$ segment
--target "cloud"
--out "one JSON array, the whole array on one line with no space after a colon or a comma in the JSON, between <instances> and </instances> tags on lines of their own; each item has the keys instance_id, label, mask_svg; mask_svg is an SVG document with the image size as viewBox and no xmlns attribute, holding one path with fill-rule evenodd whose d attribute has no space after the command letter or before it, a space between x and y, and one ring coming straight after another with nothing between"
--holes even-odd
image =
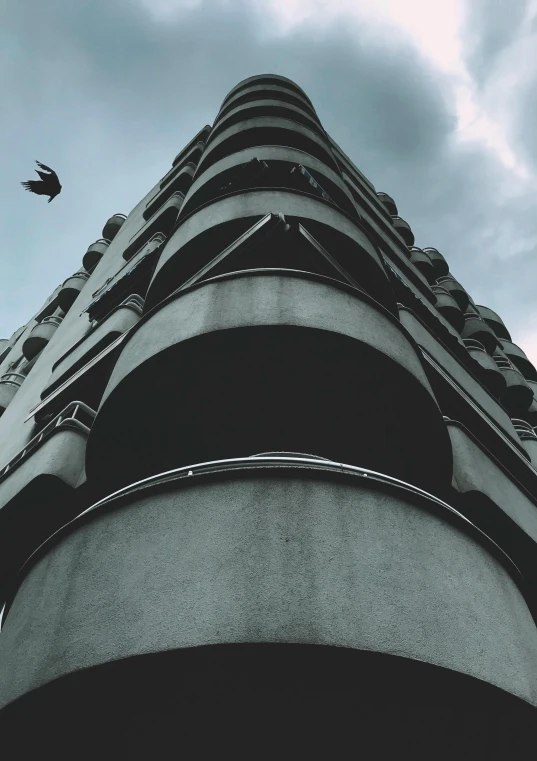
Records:
<instances>
[{"instance_id":1,"label":"cloud","mask_svg":"<svg viewBox=\"0 0 537 761\"><path fill-rule=\"evenodd\" d=\"M537 106L528 49L534 34L528 4L518 0L511 5L467 2L440 24L414 0L409 0L406 16L399 4L363 2L306 5L230 0L109 0L105 3L25 0L12 5L0 31L0 94L4 108L0 137L8 150L0 183L2 257L0 272L5 294L0 307L0 332L7 337L40 307L54 287L80 266L83 253L112 213L129 211L169 167L174 156L205 123L212 123L226 93L240 80L257 73L276 72L295 80L309 94L326 129L379 189L391 193L416 234L418 245L434 245L445 254L453 271L477 300L500 312L515 340L528 334L537 284L535 199L537 156L534 128ZM484 132L461 131L459 90L462 82L478 113L486 116L527 174L525 181L503 160L497 143L484 141ZM18 182L31 178L35 158L57 169L65 191L51 204L23 193ZM440 50L443 23L446 43Z\"/></svg>"}]
</instances>

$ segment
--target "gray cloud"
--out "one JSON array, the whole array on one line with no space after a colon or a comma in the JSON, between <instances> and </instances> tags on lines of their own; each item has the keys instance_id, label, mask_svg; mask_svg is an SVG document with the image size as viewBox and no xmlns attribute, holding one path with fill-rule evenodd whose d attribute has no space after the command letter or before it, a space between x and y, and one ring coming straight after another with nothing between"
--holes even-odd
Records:
<instances>
[{"instance_id":1,"label":"gray cloud","mask_svg":"<svg viewBox=\"0 0 537 761\"><path fill-rule=\"evenodd\" d=\"M453 271L478 301L498 310L514 334L525 329L537 283L534 259L537 242L536 220L532 202L517 192L517 182L483 146L456 143L453 95L446 79L421 58L401 35L376 36L371 27L352 33L340 21L321 30L304 27L282 38L272 34L270 24L246 3L217 4L208 2L167 22L157 23L139 3L116 0L100 3L73 3L68 0L25 0L12 8L0 32L1 67L0 94L5 107L0 136L9 149L0 182L3 299L0 308L0 332L7 337L35 311L58 283L79 267L86 247L99 236L103 222L115 211L128 212L164 173L180 148L206 123L212 123L224 96L240 80L257 73L272 72L291 77L308 92L325 127L377 187L392 194L416 233L418 245L435 245L446 255ZM468 61L484 85L489 63L516 38L520 7L504 24L502 11L489 18L480 3L474 5L473 38L467 43ZM36 158L56 168L65 190L50 206L23 192L18 182L30 178ZM525 146L531 143L528 122L533 107L526 102L516 113L516 127ZM488 18L480 38L477 24Z\"/></svg>"}]
</instances>

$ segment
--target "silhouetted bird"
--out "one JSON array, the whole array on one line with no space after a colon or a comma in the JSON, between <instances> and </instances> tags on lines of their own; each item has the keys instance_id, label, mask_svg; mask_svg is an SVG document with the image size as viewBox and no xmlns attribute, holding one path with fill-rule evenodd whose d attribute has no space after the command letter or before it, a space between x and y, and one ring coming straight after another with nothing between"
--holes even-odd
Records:
<instances>
[{"instance_id":1,"label":"silhouetted bird","mask_svg":"<svg viewBox=\"0 0 537 761\"><path fill-rule=\"evenodd\" d=\"M49 202L61 192L62 187L55 172L45 165L36 160L39 167L49 173L47 174L41 171L35 170L42 180L36 181L28 181L20 183L25 187L25 189L39 195L50 195Z\"/></svg>"}]
</instances>

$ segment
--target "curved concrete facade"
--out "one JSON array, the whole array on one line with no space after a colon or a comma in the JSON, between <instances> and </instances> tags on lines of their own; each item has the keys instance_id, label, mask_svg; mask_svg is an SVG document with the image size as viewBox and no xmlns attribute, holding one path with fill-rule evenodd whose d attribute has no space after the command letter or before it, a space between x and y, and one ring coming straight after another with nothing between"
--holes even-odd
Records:
<instances>
[{"instance_id":1,"label":"curved concrete facade","mask_svg":"<svg viewBox=\"0 0 537 761\"><path fill-rule=\"evenodd\" d=\"M302 150L318 158L334 170L338 170L337 163L326 141L322 139L317 131L289 118L265 116L257 116L234 124L221 132L207 148L198 164L197 177L210 166L217 161L234 152L261 145L278 145Z\"/></svg>"},{"instance_id":2,"label":"curved concrete facade","mask_svg":"<svg viewBox=\"0 0 537 761\"><path fill-rule=\"evenodd\" d=\"M347 476L316 464L314 484L307 469L263 463L248 471L227 470L222 462L211 475L168 480L161 488L136 488L122 499L87 514L41 552L27 572L13 601L0 640L0 658L4 664L0 695L2 705L69 673L113 661L150 653L218 644L275 643L324 645L388 654L434 665L481 680L537 705L537 630L514 576L450 509L399 487L379 488L378 482L368 482L358 473Z\"/></svg>"},{"instance_id":3,"label":"curved concrete facade","mask_svg":"<svg viewBox=\"0 0 537 761\"><path fill-rule=\"evenodd\" d=\"M203 204L223 194L222 188L242 166L255 159L265 162L271 167L289 171L294 165L301 164L308 170L341 208L348 213L356 213L355 207L351 192L338 174L317 158L303 151L280 146L258 146L231 154L212 165L193 183L185 197L179 218L184 217Z\"/></svg>"},{"instance_id":4,"label":"curved concrete facade","mask_svg":"<svg viewBox=\"0 0 537 761\"><path fill-rule=\"evenodd\" d=\"M113 214L79 266L78 258L35 315L0 346L0 748L5 759L68 758L166 759L173 758L375 759L525 761L534 753L537 701L537 430L537 371L494 311L479 305L449 271L450 252L414 246L413 221L401 220L395 200L375 187L325 129L305 91L284 76L265 74L245 79L228 92L212 126L201 126L127 215ZM188 98L180 112L188 123Z\"/></svg>"},{"instance_id":5,"label":"curved concrete facade","mask_svg":"<svg viewBox=\"0 0 537 761\"><path fill-rule=\"evenodd\" d=\"M447 433L413 343L393 316L359 291L322 277L269 270L224 275L174 296L140 321L117 361L89 439L87 455L87 477L119 487L140 476L191 461L250 455L258 451L304 451L368 467L438 490L451 479L451 456Z\"/></svg>"},{"instance_id":6,"label":"curved concrete facade","mask_svg":"<svg viewBox=\"0 0 537 761\"><path fill-rule=\"evenodd\" d=\"M385 306L395 309L393 293L382 262L375 248L357 222L331 204L305 193L283 189L257 189L237 192L208 203L185 218L167 244L158 262L146 299L146 310L151 308L179 287L190 277L268 213L282 213L288 222L300 222L329 251L334 252L338 260L368 293Z\"/></svg>"}]
</instances>

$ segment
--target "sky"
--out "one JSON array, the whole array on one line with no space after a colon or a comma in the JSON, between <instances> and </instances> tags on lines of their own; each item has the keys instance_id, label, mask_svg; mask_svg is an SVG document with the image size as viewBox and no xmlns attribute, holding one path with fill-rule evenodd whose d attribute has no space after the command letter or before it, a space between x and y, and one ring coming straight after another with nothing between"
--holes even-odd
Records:
<instances>
[{"instance_id":1,"label":"sky","mask_svg":"<svg viewBox=\"0 0 537 761\"><path fill-rule=\"evenodd\" d=\"M174 157L204 124L212 124L227 92L242 79L262 73L281 74L295 81L310 97L325 128L378 190L391 194L414 233L418 247L436 246L476 303L488 306L500 314L515 340L537 366L537 0L194 0L0 0L0 73L2 164L0 175L0 338L8 338L38 310L56 286L80 267L86 247L101 236L102 225L113 213L128 213L168 170ZM26 193L19 182L33 178L36 158L58 172L64 190L50 205L45 198Z\"/></svg>"}]
</instances>

